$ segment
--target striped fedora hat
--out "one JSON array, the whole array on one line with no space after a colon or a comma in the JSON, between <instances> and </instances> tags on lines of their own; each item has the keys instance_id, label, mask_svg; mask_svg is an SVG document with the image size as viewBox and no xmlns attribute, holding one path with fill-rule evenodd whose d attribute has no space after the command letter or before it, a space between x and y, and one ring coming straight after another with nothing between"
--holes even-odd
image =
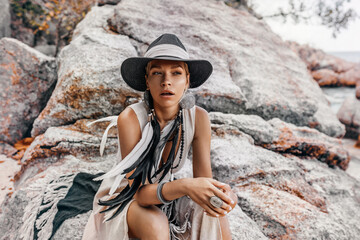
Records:
<instances>
[{"instance_id":1,"label":"striped fedora hat","mask_svg":"<svg viewBox=\"0 0 360 240\"><path fill-rule=\"evenodd\" d=\"M189 59L189 55L186 49L177 36L173 34L163 34L150 44L143 57L132 57L124 60L121 66L121 74L125 82L132 88L139 91L145 91L147 87L145 77L146 71L146 67L149 61L157 59L180 61L186 62L188 66L190 75L190 88L195 88L201 85L208 79L212 72L213 68L210 62L206 60Z\"/></svg>"}]
</instances>

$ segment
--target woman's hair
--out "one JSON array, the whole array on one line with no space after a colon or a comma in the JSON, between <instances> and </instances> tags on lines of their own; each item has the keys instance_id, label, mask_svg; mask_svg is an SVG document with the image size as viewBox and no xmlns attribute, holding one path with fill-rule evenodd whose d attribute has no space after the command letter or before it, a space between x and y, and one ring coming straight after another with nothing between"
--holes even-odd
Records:
<instances>
[{"instance_id":1,"label":"woman's hair","mask_svg":"<svg viewBox=\"0 0 360 240\"><path fill-rule=\"evenodd\" d=\"M150 71L151 61L149 61L148 64L147 64L145 69L146 71L145 75L148 76L148 75ZM186 62L184 62L185 69L186 75L187 75L191 74L189 72L188 66Z\"/></svg>"}]
</instances>

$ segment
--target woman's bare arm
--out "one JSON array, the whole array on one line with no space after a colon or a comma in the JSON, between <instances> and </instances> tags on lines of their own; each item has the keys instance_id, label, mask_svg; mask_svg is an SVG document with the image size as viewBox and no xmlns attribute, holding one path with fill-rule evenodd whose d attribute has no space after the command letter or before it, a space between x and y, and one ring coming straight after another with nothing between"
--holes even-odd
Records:
<instances>
[{"instance_id":1,"label":"woman's bare arm","mask_svg":"<svg viewBox=\"0 0 360 240\"><path fill-rule=\"evenodd\" d=\"M195 129L195 133L193 141L193 172L194 178L204 177L208 178L212 178L211 162L210 157L211 131L211 127L209 117L207 111L199 107L196 107ZM235 195L231 190L230 185L225 184L221 186L217 185L216 187L221 189L228 197L222 200L225 202L222 209L228 211L234 208L237 202L237 199ZM213 207L210 212L205 208L210 215L214 215L215 213L219 213L220 216L223 216L224 211L222 213L212 211ZM213 192L212 195L216 195L220 197L222 196L215 193L218 192ZM205 200L209 202L211 195ZM214 210L219 210L218 208Z\"/></svg>"},{"instance_id":2,"label":"woman's bare arm","mask_svg":"<svg viewBox=\"0 0 360 240\"><path fill-rule=\"evenodd\" d=\"M212 178L211 164L210 159L210 154L211 132L210 122L207 111L200 107L196 107L195 130L193 142L193 174L194 178L199 177L205 177Z\"/></svg>"}]
</instances>

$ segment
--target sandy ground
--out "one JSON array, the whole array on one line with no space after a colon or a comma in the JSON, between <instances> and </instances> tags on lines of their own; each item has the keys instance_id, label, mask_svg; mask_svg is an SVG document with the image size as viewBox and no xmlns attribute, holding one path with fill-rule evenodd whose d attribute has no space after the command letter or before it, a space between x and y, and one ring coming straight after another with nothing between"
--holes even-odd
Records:
<instances>
[{"instance_id":1,"label":"sandy ground","mask_svg":"<svg viewBox=\"0 0 360 240\"><path fill-rule=\"evenodd\" d=\"M350 139L343 139L343 144L346 149L349 153L351 157L351 158L348 169L346 171L347 173L355 178L360 181L360 149L354 147L356 140Z\"/></svg>"},{"instance_id":2,"label":"sandy ground","mask_svg":"<svg viewBox=\"0 0 360 240\"><path fill-rule=\"evenodd\" d=\"M17 161L7 157L7 156L0 154L0 206L3 201L6 195L6 194L10 193L14 191L13 181L13 177L16 171L20 170L20 165L18 165Z\"/></svg>"}]
</instances>

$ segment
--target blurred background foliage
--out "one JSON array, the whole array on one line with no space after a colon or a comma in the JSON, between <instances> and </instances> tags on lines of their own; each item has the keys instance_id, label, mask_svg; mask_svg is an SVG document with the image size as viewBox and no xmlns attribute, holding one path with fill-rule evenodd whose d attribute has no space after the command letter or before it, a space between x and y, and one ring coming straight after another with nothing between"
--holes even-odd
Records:
<instances>
[{"instance_id":1,"label":"blurred background foliage","mask_svg":"<svg viewBox=\"0 0 360 240\"><path fill-rule=\"evenodd\" d=\"M224 0L226 4L235 8L241 8L246 10L259 19L270 18L276 18L285 22L290 19L295 23L303 22L307 24L309 19L316 19L321 24L331 29L334 38L344 29L348 27L349 23L359 17L358 13L350 7L350 3L352 0L283 0L272 1L272 3L275 7L276 10L266 13L259 13L258 10L259 6L263 0ZM353 0L354 1L360 1L358 0Z\"/></svg>"},{"instance_id":2,"label":"blurred background foliage","mask_svg":"<svg viewBox=\"0 0 360 240\"><path fill-rule=\"evenodd\" d=\"M72 35L76 25L83 19L92 6L97 5L111 4L114 5L122 0L9 0L11 12L11 27L12 37L16 38L32 47L34 47L46 54L56 56L62 47L66 45L71 41ZM247 11L259 19L270 18L275 18L285 21L292 19L295 23L302 22L306 22L311 18L316 18L320 20L320 24L324 25L331 29L334 37L343 29L347 27L350 21L354 20L358 15L355 11L346 5L352 0L278 0L272 2L276 10L266 13L259 13L258 10L263 0L217 0L223 1L228 5L238 9L240 8Z\"/></svg>"},{"instance_id":3,"label":"blurred background foliage","mask_svg":"<svg viewBox=\"0 0 360 240\"><path fill-rule=\"evenodd\" d=\"M23 33L25 28L29 29L33 35L33 39L30 35L27 42L30 46L34 46L42 44L53 45L55 46L55 54L56 56L62 46L66 45L71 41L71 37L76 25L81 21L92 6L96 4L96 0L32 0L34 1L26 0L10 0L11 13L12 19L12 31L16 37L16 29Z\"/></svg>"}]
</instances>

